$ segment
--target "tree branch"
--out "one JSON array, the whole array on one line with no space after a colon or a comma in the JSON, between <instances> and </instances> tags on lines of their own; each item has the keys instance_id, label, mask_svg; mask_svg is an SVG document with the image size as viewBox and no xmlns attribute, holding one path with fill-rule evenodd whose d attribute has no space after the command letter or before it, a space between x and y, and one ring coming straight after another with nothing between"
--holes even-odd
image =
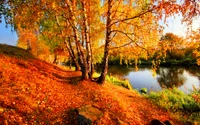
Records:
<instances>
[{"instance_id":1,"label":"tree branch","mask_svg":"<svg viewBox=\"0 0 200 125\"><path fill-rule=\"evenodd\" d=\"M111 42L112 40L117 34L117 32L115 32L111 39ZM111 32L112 34L112 31Z\"/></svg>"},{"instance_id":2,"label":"tree branch","mask_svg":"<svg viewBox=\"0 0 200 125\"><path fill-rule=\"evenodd\" d=\"M136 41L132 39L129 35L133 35L139 38L140 39L142 38L140 38L133 33L126 33L122 31L116 30L114 31L117 32L118 32L125 35L125 36L131 41L127 43L117 47L110 48L110 50L119 48L124 47L131 44L132 43L133 43L137 46L146 51L147 51L148 56L149 54L149 53L147 49L139 45Z\"/></svg>"},{"instance_id":3,"label":"tree branch","mask_svg":"<svg viewBox=\"0 0 200 125\"><path fill-rule=\"evenodd\" d=\"M130 20L141 17L143 15L147 13L151 12L156 8L151 8L153 9L148 9L148 10L140 13L134 16L127 18L116 21L110 24L110 27L115 24L120 22L124 22L125 21Z\"/></svg>"}]
</instances>

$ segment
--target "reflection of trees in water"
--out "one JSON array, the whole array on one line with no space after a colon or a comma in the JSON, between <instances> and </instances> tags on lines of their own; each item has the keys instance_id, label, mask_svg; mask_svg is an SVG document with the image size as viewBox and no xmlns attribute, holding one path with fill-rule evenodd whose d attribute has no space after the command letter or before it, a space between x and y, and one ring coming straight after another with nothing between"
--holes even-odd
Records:
<instances>
[{"instance_id":1,"label":"reflection of trees in water","mask_svg":"<svg viewBox=\"0 0 200 125\"><path fill-rule=\"evenodd\" d=\"M129 73L130 71L130 69L128 67L124 66L109 66L108 71L109 75L110 73L114 75L119 75L123 76Z\"/></svg>"},{"instance_id":2,"label":"reflection of trees in water","mask_svg":"<svg viewBox=\"0 0 200 125\"><path fill-rule=\"evenodd\" d=\"M119 76L123 76L128 75L131 70L129 67L125 66L116 65L112 65L108 67L108 73L114 75Z\"/></svg>"},{"instance_id":3,"label":"reflection of trees in water","mask_svg":"<svg viewBox=\"0 0 200 125\"><path fill-rule=\"evenodd\" d=\"M185 67L186 71L190 74L194 76L198 77L199 81L200 79L200 67L192 66L194 67Z\"/></svg>"},{"instance_id":4,"label":"reflection of trees in water","mask_svg":"<svg viewBox=\"0 0 200 125\"><path fill-rule=\"evenodd\" d=\"M131 71L127 66L113 65L109 65L108 70L108 75L111 74L115 75L119 75L120 76L121 75L122 76L126 75ZM101 72L101 66L96 66L95 68L97 72Z\"/></svg>"},{"instance_id":5,"label":"reflection of trees in water","mask_svg":"<svg viewBox=\"0 0 200 125\"><path fill-rule=\"evenodd\" d=\"M108 68L108 76L110 74L118 76L124 76L128 75L131 71L136 71L135 66L130 65L132 66L117 65L109 65ZM96 66L95 68L97 72L101 72L101 66ZM140 71L144 70L144 68L139 68Z\"/></svg>"},{"instance_id":6,"label":"reflection of trees in water","mask_svg":"<svg viewBox=\"0 0 200 125\"><path fill-rule=\"evenodd\" d=\"M162 87L172 88L173 86L178 87L182 85L183 85L183 84L186 79L183 75L184 71L184 69L182 68L174 67L171 67L167 68L160 68L155 72L160 76L157 79L160 84L161 88Z\"/></svg>"},{"instance_id":7,"label":"reflection of trees in water","mask_svg":"<svg viewBox=\"0 0 200 125\"><path fill-rule=\"evenodd\" d=\"M185 68L188 73L193 76L197 77L199 80L199 88L200 86L200 67L194 66L192 67L187 67Z\"/></svg>"},{"instance_id":8,"label":"reflection of trees in water","mask_svg":"<svg viewBox=\"0 0 200 125\"><path fill-rule=\"evenodd\" d=\"M124 66L125 65L120 66L122 65L109 65L108 70L109 75L111 73L113 75L121 76L125 76L129 74L131 72L136 72L137 70L134 65ZM138 67L140 72L141 71L142 71L146 69L148 67Z\"/></svg>"}]
</instances>

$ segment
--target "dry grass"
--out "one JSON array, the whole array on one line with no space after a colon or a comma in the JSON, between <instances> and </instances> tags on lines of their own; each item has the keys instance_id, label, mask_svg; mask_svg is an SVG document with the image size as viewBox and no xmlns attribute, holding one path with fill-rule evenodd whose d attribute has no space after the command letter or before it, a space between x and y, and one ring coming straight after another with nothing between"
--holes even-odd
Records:
<instances>
[{"instance_id":1,"label":"dry grass","mask_svg":"<svg viewBox=\"0 0 200 125\"><path fill-rule=\"evenodd\" d=\"M2 46L0 46L0 124L24 124L30 125L33 124L68 124L67 117L69 117L67 113L69 111L73 108L79 108L90 105L98 109L103 114L96 117L91 118L94 123L100 125L104 124L107 125L123 124L136 125L143 125L148 124L150 120L154 118L159 119L162 121L167 120L171 120L175 124L182 124L171 117L168 112L153 105L150 101L133 91L107 83L102 86L90 81L85 81L77 82L81 72L67 71L45 62L34 58L35 57L28 58L20 56L24 58L17 56L18 52L12 48L9 50L2 50ZM12 51L16 53L14 56ZM25 52L23 49L21 53Z\"/></svg>"}]
</instances>

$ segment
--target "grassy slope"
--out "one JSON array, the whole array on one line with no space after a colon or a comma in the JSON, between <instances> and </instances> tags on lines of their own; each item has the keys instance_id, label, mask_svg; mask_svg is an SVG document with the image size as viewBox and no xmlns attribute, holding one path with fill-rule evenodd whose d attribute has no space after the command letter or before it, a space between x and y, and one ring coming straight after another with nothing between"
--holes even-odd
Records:
<instances>
[{"instance_id":1,"label":"grassy slope","mask_svg":"<svg viewBox=\"0 0 200 125\"><path fill-rule=\"evenodd\" d=\"M37 59L25 50L5 45L0 45L0 124L58 124L67 123L68 114L66 112L73 108L78 108L88 106L96 107L100 111L100 115L91 117L91 119L96 121L96 124L119 124L141 125L149 123L150 120L154 118L159 119L162 121L166 120L171 120L174 124L182 124L170 117L169 113L155 106L148 100L135 92L107 83L105 85L101 85L88 81L82 81L76 84L71 84L77 81L70 81L71 78L80 76L81 72L66 71L55 66Z\"/></svg>"}]
</instances>

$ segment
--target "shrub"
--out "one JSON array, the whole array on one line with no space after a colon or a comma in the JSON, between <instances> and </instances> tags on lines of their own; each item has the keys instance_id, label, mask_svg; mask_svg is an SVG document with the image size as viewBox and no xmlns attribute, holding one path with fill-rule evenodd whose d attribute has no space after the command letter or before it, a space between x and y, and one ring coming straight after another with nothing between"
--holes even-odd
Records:
<instances>
[{"instance_id":1,"label":"shrub","mask_svg":"<svg viewBox=\"0 0 200 125\"><path fill-rule=\"evenodd\" d=\"M142 88L141 87L140 92L146 94L148 90L146 89L148 88Z\"/></svg>"},{"instance_id":2,"label":"shrub","mask_svg":"<svg viewBox=\"0 0 200 125\"><path fill-rule=\"evenodd\" d=\"M148 97L159 105L167 109L170 109L175 111L180 110L193 112L194 111L200 110L200 103L196 101L194 97L192 95L188 95L186 94L174 87L174 88L170 89L172 90L166 89L160 92L151 92Z\"/></svg>"},{"instance_id":3,"label":"shrub","mask_svg":"<svg viewBox=\"0 0 200 125\"><path fill-rule=\"evenodd\" d=\"M95 78L96 78L100 77L100 73L94 72L92 77Z\"/></svg>"},{"instance_id":4,"label":"shrub","mask_svg":"<svg viewBox=\"0 0 200 125\"><path fill-rule=\"evenodd\" d=\"M107 75L106 77L106 81L115 85L121 86L130 90L132 90L132 86L131 85L127 79L123 79L113 76L111 76ZM94 74L93 72L93 78L97 78L100 77L100 73L95 72Z\"/></svg>"},{"instance_id":5,"label":"shrub","mask_svg":"<svg viewBox=\"0 0 200 125\"><path fill-rule=\"evenodd\" d=\"M148 95L146 96L150 99L155 103L160 106L170 111L174 112L178 112L183 113L188 115L190 117L186 120L192 122L198 121L196 122L200 123L200 92L199 90L195 90L190 94L186 94L174 87L170 90L171 89L166 89L159 92L152 92Z\"/></svg>"}]
</instances>

